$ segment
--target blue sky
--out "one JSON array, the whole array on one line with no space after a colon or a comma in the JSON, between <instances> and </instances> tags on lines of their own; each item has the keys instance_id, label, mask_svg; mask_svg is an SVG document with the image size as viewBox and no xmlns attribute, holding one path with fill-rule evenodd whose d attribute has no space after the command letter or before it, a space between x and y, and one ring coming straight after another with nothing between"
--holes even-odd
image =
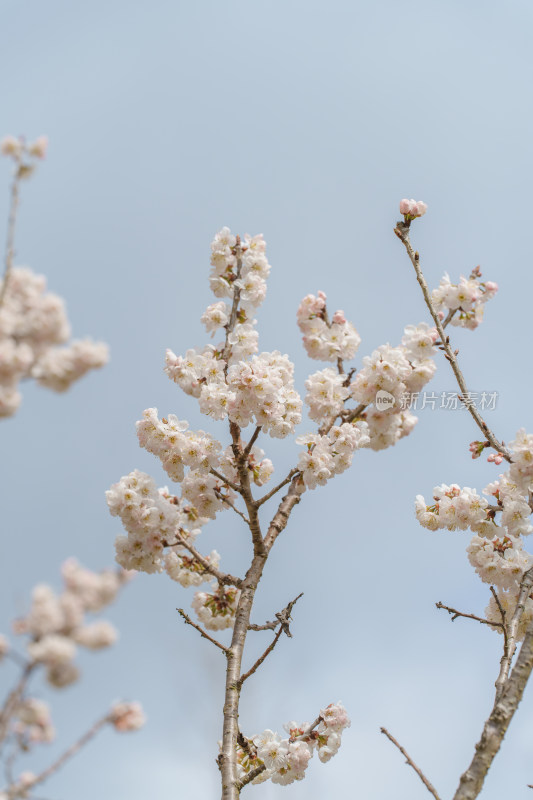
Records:
<instances>
[{"instance_id":1,"label":"blue sky","mask_svg":"<svg viewBox=\"0 0 533 800\"><path fill-rule=\"evenodd\" d=\"M497 409L486 416L499 437L509 441L519 427L533 428L529 363L531 271L529 231L533 128L530 2L435 2L238 2L19 2L3 0L0 30L1 133L50 136L49 156L24 190L17 241L18 262L46 275L50 289L65 297L75 336L91 335L110 343L112 362L61 397L27 384L18 417L1 423L3 535L0 560L1 631L24 609L33 584L44 581L57 586L60 562L71 554L93 569L112 564L119 522L108 515L103 495L108 486L136 467L168 483L156 460L138 447L133 424L151 405L217 433L212 425L161 371L166 346L180 353L207 340L198 319L211 298L207 281L210 240L221 226L266 237L272 270L266 302L258 312L261 349L286 351L295 362L298 389L318 366L304 354L294 316L302 295L320 290L354 322L363 340L357 361L383 342L398 343L405 325L428 319L410 264L392 232L400 197L424 198L430 209L412 235L431 286L446 269L456 278L480 264L485 277L501 285L480 330L452 332L471 389L499 392ZM261 622L301 591L305 592L294 612L293 639L283 641L243 697L241 727L251 734L293 719L313 719L320 706L341 699L353 720L339 755L328 764L312 763L305 782L286 788L268 784L248 790L262 800L358 796L425 798L426 790L378 730L385 724L423 767L444 798L452 794L490 710L501 645L498 635L436 612L436 600L481 614L489 595L465 559L468 534L424 532L413 517L413 497L444 481L482 488L499 473L493 465L469 459L468 443L478 435L463 411L424 410L413 434L390 451L359 453L350 471L305 497L270 561L253 616ZM140 698L150 721L142 732L122 739L108 732L51 782L44 797L85 800L96 796L217 798L216 742L221 732L222 657L177 620L176 606L189 603L189 593L163 576L141 575L108 614L122 632L114 651L83 659L84 683L53 697L59 741L43 755L43 763L119 696ZM482 795L488 800L527 797L533 778L529 689ZM245 565L241 531L227 514L204 532L206 552L216 546L231 571ZM265 441L280 478L297 457L295 443ZM0 163L0 220L7 217L8 162ZM456 389L443 359L432 387L436 392ZM259 651L269 635L256 633Z\"/></svg>"}]
</instances>

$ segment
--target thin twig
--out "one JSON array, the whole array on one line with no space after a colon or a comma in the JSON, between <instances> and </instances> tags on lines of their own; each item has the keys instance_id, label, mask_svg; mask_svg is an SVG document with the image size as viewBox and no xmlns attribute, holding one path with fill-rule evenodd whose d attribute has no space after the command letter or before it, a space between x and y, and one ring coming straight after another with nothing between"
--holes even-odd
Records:
<instances>
[{"instance_id":1,"label":"thin twig","mask_svg":"<svg viewBox=\"0 0 533 800\"><path fill-rule=\"evenodd\" d=\"M183 609L179 608L175 610L177 610L186 623L190 625L194 628L205 638L224 652L227 655L228 649L215 639L208 634L202 627L193 622L189 616L185 613Z\"/></svg>"},{"instance_id":2,"label":"thin twig","mask_svg":"<svg viewBox=\"0 0 533 800\"><path fill-rule=\"evenodd\" d=\"M249 521L247 517L238 509L230 499L222 494L219 490L215 489L216 496L242 518L247 525L249 525Z\"/></svg>"},{"instance_id":3,"label":"thin twig","mask_svg":"<svg viewBox=\"0 0 533 800\"><path fill-rule=\"evenodd\" d=\"M0 713L0 746L4 741L7 734L10 720L16 708L22 697L28 681L33 671L37 666L35 661L27 664L14 688L9 694Z\"/></svg>"},{"instance_id":4,"label":"thin twig","mask_svg":"<svg viewBox=\"0 0 533 800\"><path fill-rule=\"evenodd\" d=\"M25 784L25 788L30 789L44 781L62 767L65 762L78 753L80 749L88 743L99 731L102 727L110 722L110 715L108 714L99 720L82 736L72 745L54 762L46 769L34 778L32 781Z\"/></svg>"},{"instance_id":5,"label":"thin twig","mask_svg":"<svg viewBox=\"0 0 533 800\"><path fill-rule=\"evenodd\" d=\"M233 290L233 302L229 321L225 327L226 331L225 342L224 348L222 354L222 360L226 362L224 371L227 375L228 364L228 360L231 350L231 345L229 342L229 337L235 326L237 319L238 308L240 299L240 288L234 285ZM240 237L237 235L235 248L236 266L236 282L238 282L241 274L242 266L242 247Z\"/></svg>"},{"instance_id":6,"label":"thin twig","mask_svg":"<svg viewBox=\"0 0 533 800\"><path fill-rule=\"evenodd\" d=\"M381 727L380 730L400 751L405 758L408 765L412 767L428 790L436 800L441 800L436 790L417 765L413 761L405 750L393 736L389 732L385 727Z\"/></svg>"},{"instance_id":7,"label":"thin twig","mask_svg":"<svg viewBox=\"0 0 533 800\"><path fill-rule=\"evenodd\" d=\"M21 174L21 164L19 159L16 160L16 167L10 193L10 207L8 221L5 254L5 268L2 286L0 288L0 309L2 305L6 294L13 266L14 254L14 244L17 213L19 202L19 189Z\"/></svg>"},{"instance_id":8,"label":"thin twig","mask_svg":"<svg viewBox=\"0 0 533 800\"><path fill-rule=\"evenodd\" d=\"M242 583L241 579L234 576L228 573L223 573L215 567L198 551L192 546L180 532L176 532L176 541L171 543L164 541L164 546L172 547L177 546L182 546L188 550L196 561L204 568L205 572L216 578L219 583L226 585L233 585L239 588Z\"/></svg>"},{"instance_id":9,"label":"thin twig","mask_svg":"<svg viewBox=\"0 0 533 800\"><path fill-rule=\"evenodd\" d=\"M291 481L292 479L299 471L297 468L293 468L289 473L285 479L272 489L264 496L255 501L257 507L259 507L269 500L272 497L281 489Z\"/></svg>"},{"instance_id":10,"label":"thin twig","mask_svg":"<svg viewBox=\"0 0 533 800\"><path fill-rule=\"evenodd\" d=\"M243 452L243 457L247 459L261 431L262 427L259 424L256 428L251 438Z\"/></svg>"},{"instance_id":11,"label":"thin twig","mask_svg":"<svg viewBox=\"0 0 533 800\"><path fill-rule=\"evenodd\" d=\"M494 586L490 586L490 590L497 604L502 620L502 625L504 640L504 655L508 654L508 635L506 619L506 613L502 605L497 592Z\"/></svg>"},{"instance_id":12,"label":"thin twig","mask_svg":"<svg viewBox=\"0 0 533 800\"><path fill-rule=\"evenodd\" d=\"M241 491L240 487L215 469L211 468L210 470L211 474L215 475L220 480L234 490L235 492L240 493Z\"/></svg>"},{"instance_id":13,"label":"thin twig","mask_svg":"<svg viewBox=\"0 0 533 800\"><path fill-rule=\"evenodd\" d=\"M241 676L238 683L241 685L258 669L275 647L282 633L285 633L289 638L293 638L289 628L289 623L291 619L290 615L293 607L303 594L302 592L293 600L280 612L276 614L278 621L277 623L280 627L271 643L248 671Z\"/></svg>"},{"instance_id":14,"label":"thin twig","mask_svg":"<svg viewBox=\"0 0 533 800\"><path fill-rule=\"evenodd\" d=\"M455 353L450 345L449 338L445 335L443 325L433 304L428 286L420 266L419 253L414 251L410 241L409 234L410 223L399 221L395 229L395 233L404 245L415 271L417 279L422 291L424 299L435 324L441 341L441 345L451 366L462 394L464 404L485 437L496 451L500 453L510 463L512 459L509 451L495 436L472 403L466 401L470 395L466 385L465 379L460 369Z\"/></svg>"},{"instance_id":15,"label":"thin twig","mask_svg":"<svg viewBox=\"0 0 533 800\"><path fill-rule=\"evenodd\" d=\"M437 608L445 610L452 615L452 621L459 617L463 617L465 618L472 619L481 623L489 625L492 627L504 627L502 623L493 622L475 615L462 612L450 607L443 605L440 601L435 604Z\"/></svg>"}]
</instances>

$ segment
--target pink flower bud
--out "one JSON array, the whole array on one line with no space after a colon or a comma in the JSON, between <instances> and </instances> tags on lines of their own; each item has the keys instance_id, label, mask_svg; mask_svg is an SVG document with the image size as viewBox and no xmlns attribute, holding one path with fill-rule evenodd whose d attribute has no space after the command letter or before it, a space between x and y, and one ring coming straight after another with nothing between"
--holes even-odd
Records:
<instances>
[{"instance_id":1,"label":"pink flower bud","mask_svg":"<svg viewBox=\"0 0 533 800\"><path fill-rule=\"evenodd\" d=\"M136 702L116 703L111 709L110 720L118 732L127 732L136 730L142 727L146 720L140 703Z\"/></svg>"},{"instance_id":2,"label":"pink flower bud","mask_svg":"<svg viewBox=\"0 0 533 800\"><path fill-rule=\"evenodd\" d=\"M501 463L503 459L503 455L500 453L495 453L497 454L492 454L488 456L487 460L488 462L492 462L497 465L501 464Z\"/></svg>"},{"instance_id":3,"label":"pink flower bud","mask_svg":"<svg viewBox=\"0 0 533 800\"><path fill-rule=\"evenodd\" d=\"M13 136L9 135L0 140L0 152L6 156L19 157L22 151L22 145L21 141Z\"/></svg>"},{"instance_id":4,"label":"pink flower bud","mask_svg":"<svg viewBox=\"0 0 533 800\"><path fill-rule=\"evenodd\" d=\"M400 212L409 219L413 219L424 215L427 210L427 205L422 201L402 199L400 203Z\"/></svg>"},{"instance_id":5,"label":"pink flower bud","mask_svg":"<svg viewBox=\"0 0 533 800\"><path fill-rule=\"evenodd\" d=\"M346 322L345 316L343 311L341 310L337 310L334 314L332 318L332 322L338 324L345 324Z\"/></svg>"},{"instance_id":6,"label":"pink flower bud","mask_svg":"<svg viewBox=\"0 0 533 800\"><path fill-rule=\"evenodd\" d=\"M39 136L33 143L29 145L28 150L29 154L37 158L41 159L45 157L47 152L48 144L48 137L44 136Z\"/></svg>"}]
</instances>

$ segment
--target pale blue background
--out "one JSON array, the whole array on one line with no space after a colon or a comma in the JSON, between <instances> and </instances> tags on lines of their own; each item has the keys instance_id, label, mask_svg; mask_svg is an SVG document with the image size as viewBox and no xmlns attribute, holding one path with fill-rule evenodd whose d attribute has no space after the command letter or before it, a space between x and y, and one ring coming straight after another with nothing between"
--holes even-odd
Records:
<instances>
[{"instance_id":1,"label":"pale blue background","mask_svg":"<svg viewBox=\"0 0 533 800\"><path fill-rule=\"evenodd\" d=\"M273 267L267 301L259 312L262 349L281 349L295 359L298 388L319 365L306 358L294 320L302 295L320 289L354 321L363 339L360 356L385 342L398 343L404 326L428 318L410 265L392 232L400 197L424 198L430 209L413 233L432 286L446 268L456 277L480 263L486 277L501 284L480 331L452 333L472 390L500 391L498 409L487 416L499 436L509 441L519 426L533 429L530 358L532 109L531 3L347 1L223 2L19 2L4 0L0 5L0 133L50 136L50 155L24 190L17 241L18 261L46 274L51 289L66 298L75 335L106 339L113 361L60 397L27 384L18 417L0 424L2 464L1 630L8 630L10 617L24 611L32 585L43 580L57 585L60 561L73 553L92 569L111 564L119 522L107 513L103 491L135 466L168 482L154 458L138 448L133 423L149 405L217 431L161 372L165 347L181 352L207 340L198 318L211 299L207 281L209 242L224 223L239 232L264 233ZM241 727L248 735L293 719L312 719L324 704L342 699L354 720L339 755L326 766L314 759L305 782L286 788L268 784L246 791L258 798L426 798L427 791L378 729L388 725L446 798L452 795L491 705L501 645L498 635L434 609L438 600L481 614L489 595L466 561L467 533L429 533L416 525L413 497L444 481L481 488L499 473L493 465L469 459L468 443L479 435L462 411L424 411L413 435L390 451L358 454L351 471L304 498L269 563L253 617L262 622L302 590L306 592L294 612L293 640L284 640L243 695ZM206 800L219 796L215 746L221 730L223 657L178 620L175 607L188 604L190 594L163 576L140 576L108 614L122 632L114 651L83 657L84 683L54 696L54 716L60 735L43 764L117 697L140 698L150 720L143 732L121 738L108 731L39 793L53 800L91 800L102 797ZM533 777L532 689L528 690L486 786L485 799L528 798ZM238 520L228 513L204 532L206 551L216 546L229 570L241 569L250 552ZM266 441L280 478L297 457L294 443ZM9 163L0 163L0 220L6 218ZM442 358L434 391L456 388ZM264 632L253 639L258 652L270 638Z\"/></svg>"}]
</instances>

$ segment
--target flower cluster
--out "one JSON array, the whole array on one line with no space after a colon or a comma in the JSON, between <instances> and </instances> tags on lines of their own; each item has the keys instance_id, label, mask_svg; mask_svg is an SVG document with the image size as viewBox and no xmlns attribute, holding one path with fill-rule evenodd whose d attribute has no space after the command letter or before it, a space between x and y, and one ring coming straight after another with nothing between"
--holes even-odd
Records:
<instances>
[{"instance_id":1,"label":"flower cluster","mask_svg":"<svg viewBox=\"0 0 533 800\"><path fill-rule=\"evenodd\" d=\"M145 722L140 703L117 703L94 724L76 744L70 747L60 759L38 774L25 770L15 778L12 774L16 758L21 753L27 754L36 745L49 743L56 737L49 705L40 698L27 694L29 682L42 669L48 683L57 688L71 685L80 675L73 662L77 644L95 650L112 645L118 636L115 628L107 621L86 622L86 614L99 612L114 600L120 588L131 577L127 572L107 570L97 573L83 567L72 557L64 563L62 569L64 589L57 595L49 585L41 584L35 587L29 612L25 617L15 620L13 627L15 634L28 636L27 657L23 658L19 651L13 648L4 636L0 636L0 652L22 669L15 688L8 696L2 710L0 738L3 744L9 744L6 774L8 785L0 790L0 800L11 800L28 797L29 791L48 777L68 758L72 756L104 726L111 723L118 731L137 730Z\"/></svg>"},{"instance_id":2,"label":"flower cluster","mask_svg":"<svg viewBox=\"0 0 533 800\"><path fill-rule=\"evenodd\" d=\"M17 707L13 727L13 731L19 743L23 749L28 750L32 744L41 743L47 743L53 741L55 734L55 730L52 723L49 705L40 699L28 697L22 700Z\"/></svg>"},{"instance_id":3,"label":"flower cluster","mask_svg":"<svg viewBox=\"0 0 533 800\"><path fill-rule=\"evenodd\" d=\"M209 630L222 630L233 627L238 604L240 596L240 591L234 587L230 587L219 585L211 593L201 592L195 593L192 605L201 623Z\"/></svg>"},{"instance_id":4,"label":"flower cluster","mask_svg":"<svg viewBox=\"0 0 533 800\"><path fill-rule=\"evenodd\" d=\"M221 449L220 443L210 435L202 431L197 432L189 431L187 422L179 420L176 416L171 414L166 418L159 419L155 408L144 410L143 419L137 422L136 428L140 446L159 457L166 472L173 481L180 483L184 480L186 466L192 471L207 474L211 468L218 466L218 455Z\"/></svg>"},{"instance_id":5,"label":"flower cluster","mask_svg":"<svg viewBox=\"0 0 533 800\"><path fill-rule=\"evenodd\" d=\"M41 385L58 392L63 392L90 370L101 367L108 362L108 347L104 344L86 339L69 342L70 328L62 298L46 291L45 277L36 274L28 268L13 266L13 241L7 251L5 276L0 281L0 417L8 417L15 414L21 402L19 385L22 380L33 378ZM13 233L20 179L31 177L37 160L46 157L47 139L44 135L28 144L23 137L6 136L0 142L0 152L14 161L15 167L12 195L11 217Z\"/></svg>"},{"instance_id":6,"label":"flower cluster","mask_svg":"<svg viewBox=\"0 0 533 800\"><path fill-rule=\"evenodd\" d=\"M432 291L432 302L441 317L450 316L450 324L474 330L483 320L484 306L487 301L494 297L498 289L498 284L489 281L485 282L480 280L482 275L480 270L477 266L471 273L468 279L462 276L457 284L451 282L449 275L445 273L438 287Z\"/></svg>"},{"instance_id":7,"label":"flower cluster","mask_svg":"<svg viewBox=\"0 0 533 800\"><path fill-rule=\"evenodd\" d=\"M424 215L427 210L427 205L422 201L416 201L413 199L409 200L403 198L400 202L400 213L404 215L406 221L415 219Z\"/></svg>"},{"instance_id":8,"label":"flower cluster","mask_svg":"<svg viewBox=\"0 0 533 800\"><path fill-rule=\"evenodd\" d=\"M420 524L427 529L435 531L440 529L455 530L465 530L470 528L481 536L493 536L497 528L492 517L488 513L488 501L481 497L472 489L468 487L461 488L455 484L449 485L443 484L434 488L433 493L434 504L427 505L423 496L417 495L415 505L415 513Z\"/></svg>"},{"instance_id":9,"label":"flower cluster","mask_svg":"<svg viewBox=\"0 0 533 800\"><path fill-rule=\"evenodd\" d=\"M361 412L360 417L368 422L370 439L369 448L376 450L380 450L395 444L399 439L409 434L418 420L402 406L402 399L418 392L430 381L437 369L432 357L435 352L434 344L437 339L437 331L424 323L415 326L411 324L405 328L401 344L396 347L386 344L379 347L371 355L363 358L363 366L348 387L351 398L361 405L371 407Z\"/></svg>"},{"instance_id":10,"label":"flower cluster","mask_svg":"<svg viewBox=\"0 0 533 800\"><path fill-rule=\"evenodd\" d=\"M45 135L39 137L31 143L27 143L23 137L15 137L11 135L7 135L0 140L0 151L2 155L10 157L19 165L23 164L26 169L25 178L30 174L33 168L32 159L42 159L46 156L48 145L48 139Z\"/></svg>"},{"instance_id":11,"label":"flower cluster","mask_svg":"<svg viewBox=\"0 0 533 800\"><path fill-rule=\"evenodd\" d=\"M129 536L118 536L116 541L117 561L123 568L150 573L161 572L163 568L163 552L166 547L173 546L178 532L188 541L193 541L206 520L200 516L195 508L182 504L177 497L169 495L167 488L158 489L153 479L145 473L135 470L115 484L105 494L111 515L120 517Z\"/></svg>"},{"instance_id":12,"label":"flower cluster","mask_svg":"<svg viewBox=\"0 0 533 800\"><path fill-rule=\"evenodd\" d=\"M316 297L310 294L303 298L297 311L297 319L298 325L303 335L303 342L307 353L311 358L324 361L350 360L354 357L360 344L361 340L354 326L345 319L344 312L339 310L334 313L330 322L327 312L325 292L319 291Z\"/></svg>"},{"instance_id":13,"label":"flower cluster","mask_svg":"<svg viewBox=\"0 0 533 800\"><path fill-rule=\"evenodd\" d=\"M304 778L306 768L315 751L322 762L327 762L338 752L341 742L342 732L351 725L346 711L340 702L329 706L321 711L317 725L301 724L294 722L287 723L284 728L289 735L285 738L267 728L262 734L252 736L239 744L237 750L238 779L242 780L251 772L258 768L262 770L252 783L257 784L270 779L274 784L287 785Z\"/></svg>"},{"instance_id":14,"label":"flower cluster","mask_svg":"<svg viewBox=\"0 0 533 800\"><path fill-rule=\"evenodd\" d=\"M265 454L262 449L254 445L251 449L247 456L246 465L251 481L257 486L264 486L270 479L274 470L273 463L269 458L265 458ZM231 446L228 446L222 455L219 466L220 472L234 484L239 482L239 474L235 462L235 458Z\"/></svg>"},{"instance_id":15,"label":"flower cluster","mask_svg":"<svg viewBox=\"0 0 533 800\"><path fill-rule=\"evenodd\" d=\"M505 536L501 539L497 537L491 540L475 535L468 546L467 551L469 561L483 582L495 584L504 589L516 588L525 572L533 563L533 557L528 553L524 552L522 539L513 537Z\"/></svg>"},{"instance_id":16,"label":"flower cluster","mask_svg":"<svg viewBox=\"0 0 533 800\"><path fill-rule=\"evenodd\" d=\"M335 475L344 472L351 464L355 451L369 444L368 427L364 420L356 423L344 423L339 426L333 426L326 435L314 434L303 435L296 439L296 443L305 445L306 449L299 456L298 467L307 488L312 489L319 485L323 485Z\"/></svg>"},{"instance_id":17,"label":"flower cluster","mask_svg":"<svg viewBox=\"0 0 533 800\"><path fill-rule=\"evenodd\" d=\"M139 729L145 724L146 718L139 702L125 702L115 703L112 708L110 714L110 720L117 732L131 732Z\"/></svg>"},{"instance_id":18,"label":"flower cluster","mask_svg":"<svg viewBox=\"0 0 533 800\"><path fill-rule=\"evenodd\" d=\"M294 368L287 355L276 351L253 356L249 362L240 361L228 368L227 383L229 389L228 412L229 419L243 428L253 421L272 437L283 438L293 432L295 427L301 420L302 403L299 395L294 388L293 381Z\"/></svg>"},{"instance_id":19,"label":"flower cluster","mask_svg":"<svg viewBox=\"0 0 533 800\"><path fill-rule=\"evenodd\" d=\"M350 391L345 384L346 376L337 372L330 367L310 375L305 384L307 391L305 402L309 407L309 418L321 424L331 418L335 419L343 409L344 403L350 395Z\"/></svg>"},{"instance_id":20,"label":"flower cluster","mask_svg":"<svg viewBox=\"0 0 533 800\"><path fill-rule=\"evenodd\" d=\"M533 566L533 556L524 550L523 537L533 533L533 526L531 522L529 454L533 455L533 438L521 430L511 445L512 461L510 470L484 488L483 493L492 500L492 504L468 487L462 489L455 484L438 486L434 490L434 503L427 506L423 496L417 496L415 506L416 516L421 525L429 529L465 530L469 527L475 534L467 548L468 558L481 580L498 587L498 597L504 610L512 616L518 599L520 583L525 572ZM500 625L495 629L501 632L501 611L493 597L486 610L486 618ZM533 619L533 599L529 598L526 603L526 619ZM520 629L522 639L526 626L523 618Z\"/></svg>"},{"instance_id":21,"label":"flower cluster","mask_svg":"<svg viewBox=\"0 0 533 800\"><path fill-rule=\"evenodd\" d=\"M225 227L215 236L212 245L210 286L216 297L226 297L234 299L237 291L241 309L248 312L259 306L266 296L266 279L271 271L266 256L266 244L261 234L251 237L246 234L243 240L232 234L229 228ZM230 312L224 312L228 318ZM209 308L206 314L210 315Z\"/></svg>"},{"instance_id":22,"label":"flower cluster","mask_svg":"<svg viewBox=\"0 0 533 800\"><path fill-rule=\"evenodd\" d=\"M36 275L29 268L13 268L0 287L3 296L0 306L0 418L14 415L22 400L17 386L23 379L34 378L40 385L58 392L63 392L90 370L101 367L108 362L108 350L106 345L88 340L76 340L63 347L57 346L69 341L70 329L63 302L57 295L46 292L45 277Z\"/></svg>"},{"instance_id":23,"label":"flower cluster","mask_svg":"<svg viewBox=\"0 0 533 800\"><path fill-rule=\"evenodd\" d=\"M117 631L108 621L85 622L85 614L98 612L112 602L129 575L123 571L107 571L96 573L83 568L73 559L68 559L63 566L64 590L58 595L47 584L40 584L34 588L29 612L25 617L17 619L13 626L16 634L27 634L30 638L26 648L31 663L45 665L47 681L58 689L68 685L79 679L79 670L73 663L78 645L94 650L102 649L111 645L116 641Z\"/></svg>"}]
</instances>

